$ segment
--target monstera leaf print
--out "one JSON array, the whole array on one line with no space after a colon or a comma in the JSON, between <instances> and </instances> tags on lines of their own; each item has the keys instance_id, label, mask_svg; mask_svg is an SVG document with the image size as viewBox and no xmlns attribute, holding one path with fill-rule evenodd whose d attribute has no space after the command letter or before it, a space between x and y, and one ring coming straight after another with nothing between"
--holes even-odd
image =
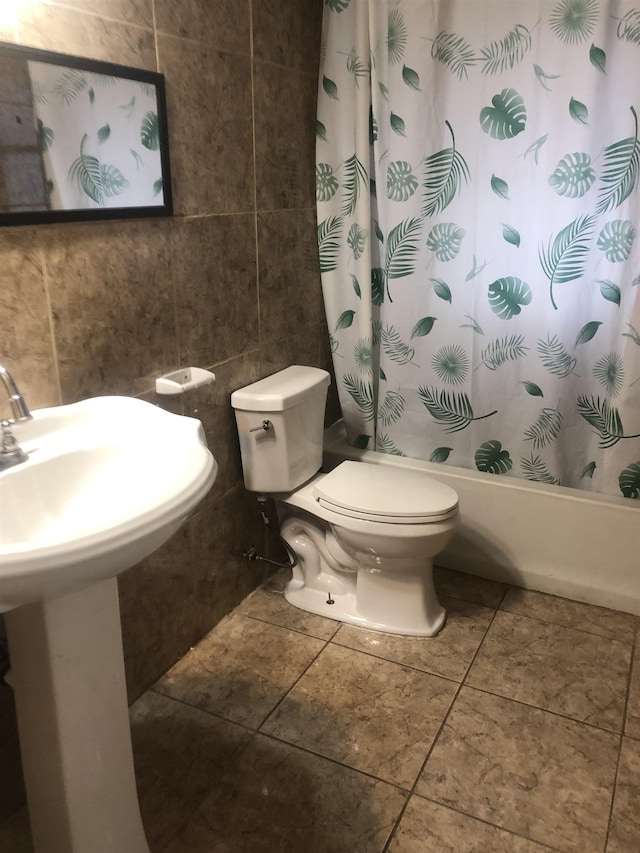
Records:
<instances>
[{"instance_id":1,"label":"monstera leaf print","mask_svg":"<svg viewBox=\"0 0 640 853\"><path fill-rule=\"evenodd\" d=\"M635 229L632 222L628 220L615 220L605 225L599 235L597 243L599 249L604 252L608 260L614 262L621 262L626 260L630 256L632 245L636 235Z\"/></svg>"},{"instance_id":2,"label":"monstera leaf print","mask_svg":"<svg viewBox=\"0 0 640 853\"><path fill-rule=\"evenodd\" d=\"M474 458L476 467L480 472L495 474L503 474L512 469L513 463L507 450L503 450L501 442L493 439L482 444L475 453Z\"/></svg>"},{"instance_id":3,"label":"monstera leaf print","mask_svg":"<svg viewBox=\"0 0 640 853\"><path fill-rule=\"evenodd\" d=\"M424 186L425 194L421 213L426 216L436 215L442 212L453 200L460 190L462 182L468 183L470 179L469 171L466 161L456 149L454 133L449 121L444 121L451 135L451 146L441 150L429 156L426 160Z\"/></svg>"},{"instance_id":4,"label":"monstera leaf print","mask_svg":"<svg viewBox=\"0 0 640 853\"><path fill-rule=\"evenodd\" d=\"M69 170L69 180L73 182L90 198L99 205L103 205L106 199L119 195L129 186L129 182L115 166L101 163L96 157L84 153L84 146L88 137L85 133L81 142L80 155L72 164Z\"/></svg>"},{"instance_id":5,"label":"monstera leaf print","mask_svg":"<svg viewBox=\"0 0 640 853\"><path fill-rule=\"evenodd\" d=\"M591 160L589 155L583 152L568 154L560 160L549 180L550 185L558 195L570 198L580 198L590 189L596 178L595 172L591 166Z\"/></svg>"},{"instance_id":6,"label":"monstera leaf print","mask_svg":"<svg viewBox=\"0 0 640 853\"><path fill-rule=\"evenodd\" d=\"M504 89L498 94L494 95L491 107L484 107L480 113L480 121L483 131L495 139L504 140L512 138L524 131L527 117L525 104L520 95L513 89Z\"/></svg>"},{"instance_id":7,"label":"monstera leaf print","mask_svg":"<svg viewBox=\"0 0 640 853\"><path fill-rule=\"evenodd\" d=\"M160 135L158 114L148 111L144 118L140 130L140 137L142 145L149 150L155 151L159 150L160 144Z\"/></svg>"},{"instance_id":8,"label":"monstera leaf print","mask_svg":"<svg viewBox=\"0 0 640 853\"><path fill-rule=\"evenodd\" d=\"M418 181L413 174L411 166L407 161L396 161L389 164L387 171L387 198L393 201L407 201L415 192L418 186Z\"/></svg>"},{"instance_id":9,"label":"monstera leaf print","mask_svg":"<svg viewBox=\"0 0 640 853\"><path fill-rule=\"evenodd\" d=\"M550 283L550 297L553 308L557 310L557 306L554 299L553 290L554 284L568 282L583 277L591 237L595 221L595 216L587 215L575 220L561 230L555 238L550 238L546 248L542 245L539 249L539 257L542 268Z\"/></svg>"},{"instance_id":10,"label":"monstera leaf print","mask_svg":"<svg viewBox=\"0 0 640 853\"><path fill-rule=\"evenodd\" d=\"M327 163L320 163L316 165L316 199L320 202L325 202L333 198L339 187L338 182L333 172L332 166Z\"/></svg>"},{"instance_id":11,"label":"monstera leaf print","mask_svg":"<svg viewBox=\"0 0 640 853\"><path fill-rule=\"evenodd\" d=\"M620 473L619 478L619 488L624 497L634 499L640 499L640 462L636 462L631 464Z\"/></svg>"},{"instance_id":12,"label":"monstera leaf print","mask_svg":"<svg viewBox=\"0 0 640 853\"><path fill-rule=\"evenodd\" d=\"M522 306L530 305L532 298L532 291L528 284L520 279L511 276L504 278L500 278L489 285L489 301L492 311L502 319L508 320L520 314Z\"/></svg>"},{"instance_id":13,"label":"monstera leaf print","mask_svg":"<svg viewBox=\"0 0 640 853\"><path fill-rule=\"evenodd\" d=\"M354 223L350 229L347 238L347 244L351 249L355 260L358 260L362 256L369 233L367 229L363 228L356 223Z\"/></svg>"},{"instance_id":14,"label":"monstera leaf print","mask_svg":"<svg viewBox=\"0 0 640 853\"><path fill-rule=\"evenodd\" d=\"M640 169L640 143L638 139L638 121L635 109L631 106L635 129L634 135L619 141L605 148L604 153L604 166L601 179L604 186L600 189L597 209L597 213L605 213L620 205L633 191L636 186Z\"/></svg>"},{"instance_id":15,"label":"monstera leaf print","mask_svg":"<svg viewBox=\"0 0 640 853\"><path fill-rule=\"evenodd\" d=\"M443 261L450 261L456 257L460 250L461 245L465 232L462 228L453 223L441 223L434 226L429 233L426 244L429 249L434 252L438 260Z\"/></svg>"}]
</instances>

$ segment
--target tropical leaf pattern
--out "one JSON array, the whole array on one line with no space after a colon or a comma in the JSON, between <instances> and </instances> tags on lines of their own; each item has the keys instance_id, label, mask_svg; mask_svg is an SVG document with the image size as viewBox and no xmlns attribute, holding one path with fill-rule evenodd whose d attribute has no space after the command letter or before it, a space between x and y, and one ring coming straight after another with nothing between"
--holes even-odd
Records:
<instances>
[{"instance_id":1,"label":"tropical leaf pattern","mask_svg":"<svg viewBox=\"0 0 640 853\"><path fill-rule=\"evenodd\" d=\"M335 373L348 436L355 445L508 477L640 498L640 265L637 210L640 203L640 145L637 116L640 102L628 80L640 79L640 8L592 0L542 0L542 4L465 2L437 0L434 5L398 0L388 4L326 0L318 90L316 189L319 255ZM297 165L280 163L283 184ZM358 18L366 6L369 20Z\"/></svg>"}]
</instances>

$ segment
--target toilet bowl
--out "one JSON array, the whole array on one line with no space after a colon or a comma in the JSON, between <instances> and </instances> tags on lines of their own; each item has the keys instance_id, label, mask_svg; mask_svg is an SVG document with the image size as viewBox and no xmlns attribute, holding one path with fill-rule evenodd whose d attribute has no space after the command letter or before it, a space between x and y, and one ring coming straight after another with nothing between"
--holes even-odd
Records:
<instances>
[{"instance_id":1,"label":"toilet bowl","mask_svg":"<svg viewBox=\"0 0 640 853\"><path fill-rule=\"evenodd\" d=\"M277 499L282 533L299 560L284 594L287 601L303 610L378 631L417 636L431 636L439 631L447 617L434 592L431 561L453 537L458 521L458 497L452 489L416 471L362 462L345 461L328 473L320 472L324 407L329 375L316 368L293 366L233 393L232 400L239 432L245 485L252 491L270 494Z\"/></svg>"}]
</instances>

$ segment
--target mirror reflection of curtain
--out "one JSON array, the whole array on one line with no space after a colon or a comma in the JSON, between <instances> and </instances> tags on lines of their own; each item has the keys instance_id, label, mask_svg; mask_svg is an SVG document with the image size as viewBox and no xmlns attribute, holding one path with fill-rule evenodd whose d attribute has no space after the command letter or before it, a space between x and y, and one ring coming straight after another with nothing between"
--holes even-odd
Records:
<instances>
[{"instance_id":1,"label":"mirror reflection of curtain","mask_svg":"<svg viewBox=\"0 0 640 853\"><path fill-rule=\"evenodd\" d=\"M39 62L28 61L37 125L46 174L46 183L53 210L152 206L162 203L160 136L156 90L154 86L144 82Z\"/></svg>"},{"instance_id":2,"label":"mirror reflection of curtain","mask_svg":"<svg viewBox=\"0 0 640 853\"><path fill-rule=\"evenodd\" d=\"M338 388L350 441L382 451L509 476L635 498L640 497L640 140L640 12L612 0L325 0L317 133L318 234L324 294Z\"/></svg>"},{"instance_id":3,"label":"mirror reflection of curtain","mask_svg":"<svg viewBox=\"0 0 640 853\"><path fill-rule=\"evenodd\" d=\"M28 63L24 60L0 56L0 209L7 212L17 212L50 209L44 168L38 134Z\"/></svg>"}]
</instances>

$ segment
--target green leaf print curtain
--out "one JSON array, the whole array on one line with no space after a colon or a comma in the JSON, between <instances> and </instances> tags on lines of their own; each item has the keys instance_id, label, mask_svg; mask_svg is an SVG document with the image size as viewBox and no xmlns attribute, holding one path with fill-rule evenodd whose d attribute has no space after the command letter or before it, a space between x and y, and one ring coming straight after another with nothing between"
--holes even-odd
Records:
<instances>
[{"instance_id":1,"label":"green leaf print curtain","mask_svg":"<svg viewBox=\"0 0 640 853\"><path fill-rule=\"evenodd\" d=\"M317 184L318 238L324 295L336 376L349 439L355 445L490 473L638 499L640 495L640 38L640 4L599 0L325 0L317 127Z\"/></svg>"}]
</instances>

